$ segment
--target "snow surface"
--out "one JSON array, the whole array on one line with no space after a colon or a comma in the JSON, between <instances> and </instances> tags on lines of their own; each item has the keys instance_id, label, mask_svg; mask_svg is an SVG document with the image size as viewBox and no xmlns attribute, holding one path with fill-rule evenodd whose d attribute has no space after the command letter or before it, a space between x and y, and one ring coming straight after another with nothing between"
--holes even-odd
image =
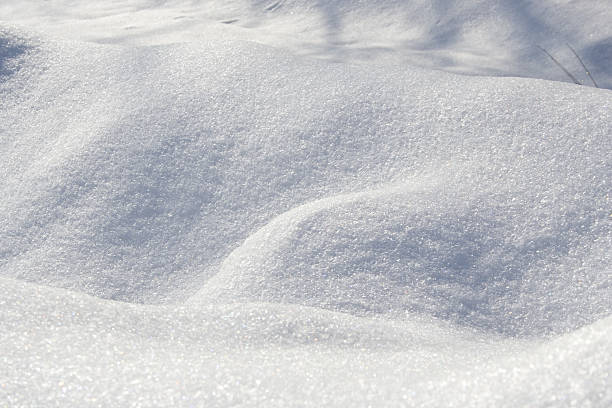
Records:
<instances>
[{"instance_id":1,"label":"snow surface","mask_svg":"<svg viewBox=\"0 0 612 408\"><path fill-rule=\"evenodd\" d=\"M352 0L210 1L162 0L70 1L0 0L0 406L213 406L612 407L612 15L608 1L364 1ZM566 43L578 51L600 88L568 84L569 79L537 46L547 50L585 85L592 84Z\"/></svg>"}]
</instances>

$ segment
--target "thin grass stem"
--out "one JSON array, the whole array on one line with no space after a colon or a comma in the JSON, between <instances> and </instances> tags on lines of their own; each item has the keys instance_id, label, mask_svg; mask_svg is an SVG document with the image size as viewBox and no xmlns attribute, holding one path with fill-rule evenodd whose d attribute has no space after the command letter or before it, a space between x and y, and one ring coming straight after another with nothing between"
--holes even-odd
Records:
<instances>
[{"instance_id":1,"label":"thin grass stem","mask_svg":"<svg viewBox=\"0 0 612 408\"><path fill-rule=\"evenodd\" d=\"M537 47L542 51L560 68L574 83L578 85L582 85L565 67L545 49L542 47L538 45Z\"/></svg>"},{"instance_id":2,"label":"thin grass stem","mask_svg":"<svg viewBox=\"0 0 612 408\"><path fill-rule=\"evenodd\" d=\"M571 45L568 43L566 43L567 46L572 52L578 60L584 69L586 73L593 83L596 88L600 88L599 87L594 79L591 74L589 70L586 66L581 58Z\"/></svg>"}]
</instances>

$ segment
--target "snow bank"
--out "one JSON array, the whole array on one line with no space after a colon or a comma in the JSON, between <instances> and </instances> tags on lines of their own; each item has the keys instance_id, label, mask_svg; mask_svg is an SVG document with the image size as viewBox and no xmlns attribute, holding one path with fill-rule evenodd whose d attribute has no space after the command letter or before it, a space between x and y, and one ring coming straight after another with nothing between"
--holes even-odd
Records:
<instances>
[{"instance_id":1,"label":"snow bank","mask_svg":"<svg viewBox=\"0 0 612 408\"><path fill-rule=\"evenodd\" d=\"M462 76L448 72L513 74L558 79L539 54L527 50L535 40L557 53L569 40L585 58L604 86L612 74L600 62L610 41L604 2L539 3L463 2L262 2L160 2L155 7L147 1L97 4L56 0L52 2L0 2L0 45L0 285L0 401L12 406L61 405L106 406L493 406L607 406L612 403L610 338L612 301L610 192L612 188L612 99L608 90L536 79ZM453 56L453 64L444 64L439 56Z\"/></svg>"}]
</instances>

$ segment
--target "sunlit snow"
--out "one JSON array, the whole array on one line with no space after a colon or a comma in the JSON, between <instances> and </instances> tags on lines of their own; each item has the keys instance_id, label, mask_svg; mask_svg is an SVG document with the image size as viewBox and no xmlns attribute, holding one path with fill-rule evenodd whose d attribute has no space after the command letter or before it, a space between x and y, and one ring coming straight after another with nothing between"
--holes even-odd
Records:
<instances>
[{"instance_id":1,"label":"sunlit snow","mask_svg":"<svg viewBox=\"0 0 612 408\"><path fill-rule=\"evenodd\" d=\"M0 0L0 406L201 407L611 407L612 403L612 12L608 1L398 0L189 0Z\"/></svg>"}]
</instances>

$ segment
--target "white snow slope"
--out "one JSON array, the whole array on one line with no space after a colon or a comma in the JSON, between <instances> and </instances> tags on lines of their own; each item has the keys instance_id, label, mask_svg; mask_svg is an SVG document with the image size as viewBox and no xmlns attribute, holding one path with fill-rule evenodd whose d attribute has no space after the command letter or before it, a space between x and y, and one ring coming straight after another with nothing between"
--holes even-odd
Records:
<instances>
[{"instance_id":1,"label":"white snow slope","mask_svg":"<svg viewBox=\"0 0 612 408\"><path fill-rule=\"evenodd\" d=\"M162 407L304 407L611 407L612 397L612 12L608 0L468 1L251 0L114 0L0 0L0 407ZM585 87L576 85L538 46L546 50ZM598 89L567 44L581 57Z\"/></svg>"}]
</instances>

